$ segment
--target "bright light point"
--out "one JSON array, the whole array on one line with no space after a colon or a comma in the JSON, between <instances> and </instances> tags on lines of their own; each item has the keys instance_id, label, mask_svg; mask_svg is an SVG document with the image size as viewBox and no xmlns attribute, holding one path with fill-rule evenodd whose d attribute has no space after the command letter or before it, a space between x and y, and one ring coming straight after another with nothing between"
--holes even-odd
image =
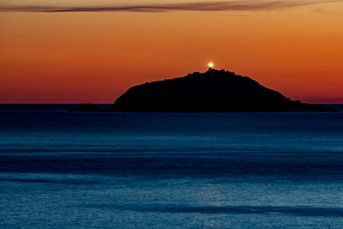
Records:
<instances>
[{"instance_id":1,"label":"bright light point","mask_svg":"<svg viewBox=\"0 0 343 229\"><path fill-rule=\"evenodd\" d=\"M207 65L211 68L213 67L213 63L211 62Z\"/></svg>"}]
</instances>

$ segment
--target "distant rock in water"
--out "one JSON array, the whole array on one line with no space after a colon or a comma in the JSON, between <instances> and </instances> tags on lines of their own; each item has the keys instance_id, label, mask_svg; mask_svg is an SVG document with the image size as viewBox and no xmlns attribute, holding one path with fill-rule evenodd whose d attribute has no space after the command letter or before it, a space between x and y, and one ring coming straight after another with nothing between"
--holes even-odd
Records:
<instances>
[{"instance_id":1,"label":"distant rock in water","mask_svg":"<svg viewBox=\"0 0 343 229\"><path fill-rule=\"evenodd\" d=\"M101 111L101 108L93 105L91 104L80 104L79 106L68 111L91 111L89 112L94 111Z\"/></svg>"},{"instance_id":2,"label":"distant rock in water","mask_svg":"<svg viewBox=\"0 0 343 229\"><path fill-rule=\"evenodd\" d=\"M334 108L318 104L306 104L299 101L293 101L276 91L266 88L250 78L238 75L228 71L211 69L204 73L197 73L190 74L184 77L165 80L142 84L132 87L117 99L112 107L106 111L132 112L247 112L300 111L337 111Z\"/></svg>"}]
</instances>

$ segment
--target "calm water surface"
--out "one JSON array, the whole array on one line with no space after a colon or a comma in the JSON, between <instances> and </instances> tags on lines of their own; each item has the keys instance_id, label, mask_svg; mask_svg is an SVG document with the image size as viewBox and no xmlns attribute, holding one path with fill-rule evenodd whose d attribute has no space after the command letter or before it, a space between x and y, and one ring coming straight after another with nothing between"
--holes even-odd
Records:
<instances>
[{"instance_id":1,"label":"calm water surface","mask_svg":"<svg viewBox=\"0 0 343 229\"><path fill-rule=\"evenodd\" d=\"M61 110L0 110L0 228L202 228L330 228L343 228L343 113L110 113L74 113Z\"/></svg>"}]
</instances>

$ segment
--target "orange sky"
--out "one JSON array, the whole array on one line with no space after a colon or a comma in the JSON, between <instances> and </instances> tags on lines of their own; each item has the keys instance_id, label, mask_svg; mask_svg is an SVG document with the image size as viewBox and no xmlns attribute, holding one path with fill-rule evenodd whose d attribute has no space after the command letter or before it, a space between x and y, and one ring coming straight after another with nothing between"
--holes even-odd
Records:
<instances>
[{"instance_id":1,"label":"orange sky","mask_svg":"<svg viewBox=\"0 0 343 229\"><path fill-rule=\"evenodd\" d=\"M0 85L0 103L111 103L131 86L145 82L180 76L196 71L203 72L207 70L207 62L213 61L216 69L225 69L253 78L265 86L279 91L288 97L306 102L331 103L343 103L343 1L324 1L296 6L279 6L265 9L252 6L246 0L247 8L243 10L238 7L226 6L222 9L212 5L189 6L169 0L162 7L164 12L149 12L155 7L154 2L140 1L140 5L152 7L140 12L136 9L118 8L104 11L97 8L96 12L69 10L68 5L58 7L71 12L29 12L20 1L16 0L12 8L8 9L10 1L0 4ZM132 1L130 6L135 6L139 3ZM102 3L107 7L109 0ZM44 1L32 1L36 4ZM94 7L88 3L87 7Z\"/></svg>"}]
</instances>

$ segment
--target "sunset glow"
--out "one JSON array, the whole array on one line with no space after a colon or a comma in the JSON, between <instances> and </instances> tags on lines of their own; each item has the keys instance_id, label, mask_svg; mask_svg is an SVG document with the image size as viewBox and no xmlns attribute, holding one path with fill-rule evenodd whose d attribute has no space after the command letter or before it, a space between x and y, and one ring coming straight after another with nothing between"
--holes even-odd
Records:
<instances>
[{"instance_id":1,"label":"sunset glow","mask_svg":"<svg viewBox=\"0 0 343 229\"><path fill-rule=\"evenodd\" d=\"M28 1L12 0L0 4L0 103L111 103L131 86L152 81L184 76L191 72L207 72L205 64L210 59L216 61L216 69L225 69L241 75L247 75L265 86L279 91L287 97L305 102L322 103L343 103L343 1L280 1L276 2L268 1L228 1L213 3L202 0L178 3L170 0L159 3L152 1L120 1L114 5L111 1L103 0L92 3L83 3L83 1L59 1L57 6L53 1Z\"/></svg>"}]
</instances>

